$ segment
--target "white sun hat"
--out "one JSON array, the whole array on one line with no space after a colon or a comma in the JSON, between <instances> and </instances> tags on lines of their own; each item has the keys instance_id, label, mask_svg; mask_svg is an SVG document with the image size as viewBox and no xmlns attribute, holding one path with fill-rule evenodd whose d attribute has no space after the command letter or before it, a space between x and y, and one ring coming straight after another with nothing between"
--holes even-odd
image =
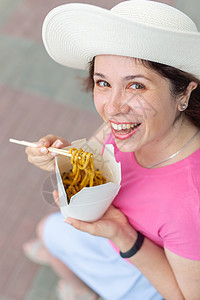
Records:
<instances>
[{"instance_id":1,"label":"white sun hat","mask_svg":"<svg viewBox=\"0 0 200 300\"><path fill-rule=\"evenodd\" d=\"M80 69L88 69L88 62L92 60L94 56L105 54L133 57L153 61L171 66L192 74L200 80L200 35L193 21L186 15L180 11L168 5L156 2L145 0L131 0L119 3L110 10L87 4L75 3L58 6L48 13L44 21L42 34L44 45L50 57L60 64L68 67Z\"/></svg>"}]
</instances>

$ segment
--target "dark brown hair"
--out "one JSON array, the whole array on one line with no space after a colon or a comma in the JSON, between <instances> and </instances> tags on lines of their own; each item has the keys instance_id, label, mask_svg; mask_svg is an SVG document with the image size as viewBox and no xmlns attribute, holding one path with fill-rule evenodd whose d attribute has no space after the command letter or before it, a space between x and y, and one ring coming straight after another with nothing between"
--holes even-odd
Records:
<instances>
[{"instance_id":1,"label":"dark brown hair","mask_svg":"<svg viewBox=\"0 0 200 300\"><path fill-rule=\"evenodd\" d=\"M193 81L197 83L198 85L196 89L192 91L187 109L183 112L188 119L196 126L200 128L200 81L196 77L189 73L187 73L176 68L166 65L146 60L138 59L145 67L150 68L155 71L163 77L168 79L170 83L171 94L174 96L178 96L183 95L187 88L190 82ZM95 58L89 63L89 75L85 82L86 91L93 91L94 85L93 77L94 71L94 64Z\"/></svg>"}]
</instances>

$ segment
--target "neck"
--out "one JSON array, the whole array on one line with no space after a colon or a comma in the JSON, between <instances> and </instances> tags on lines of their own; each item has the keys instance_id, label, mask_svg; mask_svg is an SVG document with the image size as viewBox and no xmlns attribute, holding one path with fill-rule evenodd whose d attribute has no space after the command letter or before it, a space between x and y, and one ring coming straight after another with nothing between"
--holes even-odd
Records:
<instances>
[{"instance_id":1,"label":"neck","mask_svg":"<svg viewBox=\"0 0 200 300\"><path fill-rule=\"evenodd\" d=\"M199 135L195 133L199 130L194 126L183 126L179 130L175 129L172 133L162 137L156 141L152 142L135 152L135 156L139 164L144 167L149 168L157 168L169 165L185 158L191 154L195 151L200 147L200 139L196 137Z\"/></svg>"}]
</instances>

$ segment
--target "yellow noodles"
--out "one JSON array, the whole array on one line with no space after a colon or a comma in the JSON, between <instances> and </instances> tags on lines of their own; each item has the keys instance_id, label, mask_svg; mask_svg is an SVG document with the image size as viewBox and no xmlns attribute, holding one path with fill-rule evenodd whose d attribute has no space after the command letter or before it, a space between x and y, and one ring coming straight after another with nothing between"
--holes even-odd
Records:
<instances>
[{"instance_id":1,"label":"yellow noodles","mask_svg":"<svg viewBox=\"0 0 200 300\"><path fill-rule=\"evenodd\" d=\"M80 191L82 188L86 187L90 187L100 185L105 183L106 179L102 176L102 172L98 170L95 170L94 165L93 157L92 153L85 152L81 149L77 150L76 148L71 148L69 151L71 155L71 160L70 160L73 167L72 171L68 173L64 173L62 177L63 182L67 195L68 199L68 203L73 195Z\"/></svg>"}]
</instances>

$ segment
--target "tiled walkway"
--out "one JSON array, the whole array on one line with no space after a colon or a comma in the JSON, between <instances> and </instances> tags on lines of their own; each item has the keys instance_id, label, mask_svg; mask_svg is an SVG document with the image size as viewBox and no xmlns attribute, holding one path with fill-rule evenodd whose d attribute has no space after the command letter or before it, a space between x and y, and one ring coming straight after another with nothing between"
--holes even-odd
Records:
<instances>
[{"instance_id":1,"label":"tiled walkway","mask_svg":"<svg viewBox=\"0 0 200 300\"><path fill-rule=\"evenodd\" d=\"M91 96L81 91L81 77L86 76L84 72L76 71L59 66L50 59L44 50L41 40L41 25L44 17L50 9L60 4L68 2L63 0L0 0L0 130L1 134L0 145L0 191L1 195L0 206L0 300L56 300L55 286L58 278L48 267L40 267L32 263L24 257L21 248L24 242L35 235L35 227L38 221L46 214L55 210L54 206L46 202L42 195L43 184L49 175L28 163L22 146L9 144L8 140L10 137L32 141L36 140L42 136L51 133L68 138L70 141L84 137L89 137L101 123L100 119L94 109ZM176 3L184 10L189 10L197 21L199 4L194 0L188 1L189 7L187 1L181 0ZM86 0L81 2L93 4L109 8L120 1L103 0L99 1ZM172 5L173 0L169 1Z\"/></svg>"},{"instance_id":2,"label":"tiled walkway","mask_svg":"<svg viewBox=\"0 0 200 300\"><path fill-rule=\"evenodd\" d=\"M56 300L55 288L58 277L47 267L39 267L24 257L21 249L24 242L35 235L35 227L38 221L46 214L56 209L45 201L42 195L43 184L49 175L28 163L22 146L10 144L7 140L11 137L30 141L34 141L49 133L68 138L70 141L84 137L89 137L102 122L95 112L91 96L81 92L81 80L76 78L85 76L85 73L66 69L53 62L46 53L41 42L41 26L43 17L53 7L66 1L38 1L0 0L0 100L0 129L1 133L0 148L1 175L0 188L1 193L0 210L0 299L7 300L47 300Z\"/></svg>"},{"instance_id":3,"label":"tiled walkway","mask_svg":"<svg viewBox=\"0 0 200 300\"><path fill-rule=\"evenodd\" d=\"M45 172L38 169L27 162L23 147L18 145L8 144L8 138L11 137L34 141L50 132L52 132L59 136L65 136L72 140L91 135L96 126L100 125L100 121L94 113L88 112L82 112L82 110L48 100L42 97L21 91L5 86L0 86L1 102L0 100L1 140L1 147L0 156L1 166L0 170L1 174L0 191L1 191L0 212L0 250L1 254L0 261L0 294L7 297L6 299L24 299L31 285L38 268L24 257L21 250L22 243L34 235L35 224L47 213L53 210L53 207L43 199L42 194L43 183L49 175ZM37 299L50 299L48 298L34 298ZM91 123L84 121L89 119Z\"/></svg>"}]
</instances>

